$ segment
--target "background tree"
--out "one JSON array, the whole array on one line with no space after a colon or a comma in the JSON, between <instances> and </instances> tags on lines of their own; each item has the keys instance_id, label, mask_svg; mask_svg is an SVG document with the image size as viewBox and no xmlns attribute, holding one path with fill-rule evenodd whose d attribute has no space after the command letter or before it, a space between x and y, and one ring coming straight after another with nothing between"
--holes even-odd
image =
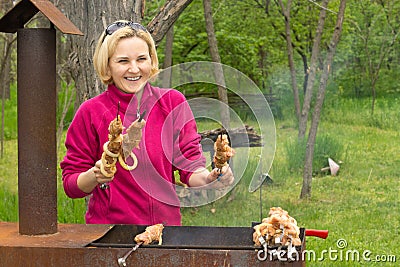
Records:
<instances>
[{"instance_id":1,"label":"background tree","mask_svg":"<svg viewBox=\"0 0 400 267\"><path fill-rule=\"evenodd\" d=\"M398 28L400 20L397 13L400 11L400 4L397 2L383 0L368 3L362 2L358 4L360 8L354 9L357 13L357 22L353 19L349 21L352 25L352 32L357 39L357 45L355 46L354 53L358 54L358 58L362 69L365 73L361 75L366 77L370 87L370 94L372 98L371 105L371 114L373 114L377 95L377 84L381 71L385 68L384 64L390 68L390 63L393 59L393 53L396 49L394 44L398 40L399 34Z\"/></svg>"},{"instance_id":2,"label":"background tree","mask_svg":"<svg viewBox=\"0 0 400 267\"><path fill-rule=\"evenodd\" d=\"M290 75L292 84L292 88L294 101L295 110L297 119L300 121L301 116L300 109L300 101L298 88L297 84L296 71L293 53L293 47L291 35L290 12L292 1L290 0L287 1L286 8L282 0L278 0L278 3L282 11L285 23L285 33L287 50L288 58L288 62L290 70Z\"/></svg>"},{"instance_id":3,"label":"background tree","mask_svg":"<svg viewBox=\"0 0 400 267\"><path fill-rule=\"evenodd\" d=\"M322 108L324 101L327 83L336 49L336 47L339 41L341 36L344 17L346 5L346 0L341 0L340 2L339 11L337 15L337 22L332 37L327 54L322 74L320 78L320 81L317 98L312 115L312 120L307 142L306 149L304 169L303 176L303 184L300 196L300 198L304 198L311 197L311 192L312 172L314 148L317 134L318 127L321 115Z\"/></svg>"},{"instance_id":4,"label":"background tree","mask_svg":"<svg viewBox=\"0 0 400 267\"><path fill-rule=\"evenodd\" d=\"M16 36L11 34L0 33L0 81L0 92L2 101L1 120L1 134L0 139L1 143L0 154L3 158L4 148L4 133L5 115L4 110L6 99L9 99L10 95L10 86L13 81L14 76L12 73L12 69L13 67L12 62L13 58L12 57L15 47ZM0 1L0 15L12 8L13 3L9 1Z\"/></svg>"},{"instance_id":5,"label":"background tree","mask_svg":"<svg viewBox=\"0 0 400 267\"><path fill-rule=\"evenodd\" d=\"M1 142L1 157L3 156L4 148L4 132L5 116L4 109L6 101L10 96L10 85L12 81L13 77L12 73L12 53L15 49L15 43L16 37L10 34L1 34L0 37L4 38L2 44L3 44L2 55L0 62L2 62L0 66L0 83L2 104L1 117L1 138L0 136Z\"/></svg>"},{"instance_id":6,"label":"background tree","mask_svg":"<svg viewBox=\"0 0 400 267\"><path fill-rule=\"evenodd\" d=\"M217 83L218 93L219 100L221 101L220 110L221 118L221 122L224 128L229 129L230 127L229 111L228 102L228 97L223 70L221 64L220 66L221 60L218 50L218 45L215 33L212 12L211 0L203 0L204 12L205 19L210 53L213 62L217 63L215 66L214 73L215 79Z\"/></svg>"},{"instance_id":7,"label":"background tree","mask_svg":"<svg viewBox=\"0 0 400 267\"><path fill-rule=\"evenodd\" d=\"M58 3L59 7L69 15L69 19L84 33L83 37L72 36L68 38L69 46L69 56L67 64L69 67L68 71L75 82L76 90L76 98L75 107L79 106L83 101L96 95L103 91L104 89L96 75L92 63L92 57L98 38L108 24L114 21L122 19L134 21L141 23L145 14L145 0L134 0L130 1L120 0L112 1L101 0L97 1L77 0L71 1L63 1ZM168 0L147 27L157 43L159 42L166 33L171 25L175 22L179 15L192 0L180 0L176 1Z\"/></svg>"},{"instance_id":8,"label":"background tree","mask_svg":"<svg viewBox=\"0 0 400 267\"><path fill-rule=\"evenodd\" d=\"M307 71L307 77L306 89L304 95L302 110L300 115L298 139L304 138L306 132L308 119L311 106L311 102L314 90L313 90L315 78L316 78L317 72L318 59L320 55L320 49L325 22L327 10L326 11L329 1L330 0L323 0L321 4L320 14L312 49L310 64L310 67Z\"/></svg>"},{"instance_id":9,"label":"background tree","mask_svg":"<svg viewBox=\"0 0 400 267\"><path fill-rule=\"evenodd\" d=\"M172 55L173 47L174 29L173 24L167 32L166 36L164 58L163 62L162 67L164 70L162 75L164 75L163 80L162 78L163 83L162 86L166 88L170 88L171 86L171 82L170 78L172 73L171 74L171 69L167 69L173 65L173 57L172 59L173 53Z\"/></svg>"}]
</instances>

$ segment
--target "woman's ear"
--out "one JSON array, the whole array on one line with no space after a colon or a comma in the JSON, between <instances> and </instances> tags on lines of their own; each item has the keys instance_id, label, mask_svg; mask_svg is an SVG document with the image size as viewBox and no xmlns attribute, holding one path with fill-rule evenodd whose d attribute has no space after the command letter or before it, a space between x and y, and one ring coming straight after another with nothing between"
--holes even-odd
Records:
<instances>
[{"instance_id":1,"label":"woman's ear","mask_svg":"<svg viewBox=\"0 0 400 267\"><path fill-rule=\"evenodd\" d=\"M107 66L106 74L108 81L112 81L112 77L110 68L108 67Z\"/></svg>"},{"instance_id":2,"label":"woman's ear","mask_svg":"<svg viewBox=\"0 0 400 267\"><path fill-rule=\"evenodd\" d=\"M110 66L107 66L106 71L106 75L109 77L111 77L111 71L109 67Z\"/></svg>"},{"instance_id":3,"label":"woman's ear","mask_svg":"<svg viewBox=\"0 0 400 267\"><path fill-rule=\"evenodd\" d=\"M112 83L112 79L111 72L109 67L107 67L106 72L103 78L104 78L103 81L104 79L104 83L108 84Z\"/></svg>"}]
</instances>

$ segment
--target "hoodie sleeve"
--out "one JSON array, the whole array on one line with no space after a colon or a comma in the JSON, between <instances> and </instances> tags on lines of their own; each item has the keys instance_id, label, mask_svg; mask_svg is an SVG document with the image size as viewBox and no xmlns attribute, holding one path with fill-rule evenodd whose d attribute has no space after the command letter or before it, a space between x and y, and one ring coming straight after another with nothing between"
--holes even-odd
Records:
<instances>
[{"instance_id":1,"label":"hoodie sleeve","mask_svg":"<svg viewBox=\"0 0 400 267\"><path fill-rule=\"evenodd\" d=\"M97 132L96 132L91 119L89 110L87 110L85 105L82 105L78 110L67 132L65 145L67 150L66 155L60 165L62 172L63 185L65 193L72 198L81 198L87 196L88 194L80 190L77 185L77 181L79 174L86 171L96 164L98 153L98 144L99 144Z\"/></svg>"},{"instance_id":2,"label":"hoodie sleeve","mask_svg":"<svg viewBox=\"0 0 400 267\"><path fill-rule=\"evenodd\" d=\"M174 107L172 111L174 120L174 165L179 171L181 181L187 184L190 177L194 171L200 168L205 167L206 161L203 155L201 144L200 145L201 137L197 131L197 126L191 108L183 95L177 91L173 91Z\"/></svg>"}]
</instances>

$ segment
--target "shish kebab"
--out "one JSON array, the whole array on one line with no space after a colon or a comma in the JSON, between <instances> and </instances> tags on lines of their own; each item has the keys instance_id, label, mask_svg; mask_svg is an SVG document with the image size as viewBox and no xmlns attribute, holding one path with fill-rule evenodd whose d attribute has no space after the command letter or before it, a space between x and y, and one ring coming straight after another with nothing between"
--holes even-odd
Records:
<instances>
[{"instance_id":1,"label":"shish kebab","mask_svg":"<svg viewBox=\"0 0 400 267\"><path fill-rule=\"evenodd\" d=\"M228 164L228 163L231 157L233 157L235 153L234 149L230 147L228 137L227 135L221 132L217 137L217 138L214 144L214 149L215 153L214 154L213 161L220 174L219 175L218 179L222 174L222 168L230 164Z\"/></svg>"},{"instance_id":2,"label":"shish kebab","mask_svg":"<svg viewBox=\"0 0 400 267\"><path fill-rule=\"evenodd\" d=\"M147 111L144 111L137 120L134 121L127 129L125 134L122 134L123 130L123 127L120 115L117 115L115 119L110 122L108 129L109 132L108 137L108 141L103 144L103 153L101 159L101 165L100 170L103 175L107 177L113 177L117 170L116 167L117 160L123 168L129 171L133 170L137 167L138 161L136 156L132 150L139 147L139 144L142 137L142 129L145 125L146 121L142 119ZM128 165L126 161L128 157L131 157L133 161L133 165ZM102 189L106 189L109 187L108 183L104 183L99 187Z\"/></svg>"}]
</instances>

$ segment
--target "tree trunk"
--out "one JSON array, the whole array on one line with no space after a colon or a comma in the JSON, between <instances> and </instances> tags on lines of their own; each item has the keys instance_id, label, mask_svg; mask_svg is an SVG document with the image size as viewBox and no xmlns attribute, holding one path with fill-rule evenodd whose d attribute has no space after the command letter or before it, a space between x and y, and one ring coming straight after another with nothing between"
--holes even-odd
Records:
<instances>
[{"instance_id":1,"label":"tree trunk","mask_svg":"<svg viewBox=\"0 0 400 267\"><path fill-rule=\"evenodd\" d=\"M102 85L96 74L92 64L92 56L99 37L109 23L121 19L123 19L141 22L143 14L144 0L136 0L128 2L121 0L110 1L106 0L99 0L93 1L85 0L62 1L60 4L69 18L84 34L84 36L68 36L70 43L70 52L68 65L71 76L75 82L77 92L76 95L75 109L85 100L97 95L105 89Z\"/></svg>"},{"instance_id":2,"label":"tree trunk","mask_svg":"<svg viewBox=\"0 0 400 267\"><path fill-rule=\"evenodd\" d=\"M92 64L92 58L97 41L99 37L109 23L122 19L141 22L144 16L145 0L134 0L130 1L122 0L116 0L112 1L104 0L73 0L69 1L60 1L58 8L65 11L69 18L84 34L84 36L67 36L70 46L70 52L68 61L69 71L77 89L75 107L76 109L83 101L101 93L105 88L101 83L96 74ZM194 0L168 0L157 16L153 19L147 27L157 43L161 40L171 26L176 20L187 5Z\"/></svg>"},{"instance_id":3,"label":"tree trunk","mask_svg":"<svg viewBox=\"0 0 400 267\"><path fill-rule=\"evenodd\" d=\"M282 11L283 15L285 19L285 26L286 40L288 56L288 60L289 64L291 77L292 87L294 98L294 103L296 115L298 122L300 119L300 104L299 93L297 84L295 64L294 65L293 49L291 37L290 14L291 5L292 1L288 0L286 8L285 7L282 0L279 0L279 5Z\"/></svg>"},{"instance_id":4,"label":"tree trunk","mask_svg":"<svg viewBox=\"0 0 400 267\"><path fill-rule=\"evenodd\" d=\"M10 95L10 84L13 78L11 75L12 58L11 57L16 48L16 36L12 34L8 33L0 33L0 63L0 93L3 99L5 98L8 99ZM1 14L5 13L12 9L13 5L12 1L0 1L0 10Z\"/></svg>"},{"instance_id":5,"label":"tree trunk","mask_svg":"<svg viewBox=\"0 0 400 267\"><path fill-rule=\"evenodd\" d=\"M220 57L218 50L218 46L217 41L215 34L212 12L211 0L203 0L204 12L207 33L210 52L212 60L218 64L215 64L214 75L217 83L219 100L220 100L220 105L221 123L224 128L229 129L230 127L230 122L228 101L227 90L226 88L224 75Z\"/></svg>"},{"instance_id":6,"label":"tree trunk","mask_svg":"<svg viewBox=\"0 0 400 267\"><path fill-rule=\"evenodd\" d=\"M328 50L327 58L324 67L323 72L321 76L316 103L315 105L310 129L306 147L305 163L303 177L303 183L300 198L306 198L311 197L312 169L312 166L315 142L322 109L325 96L326 88L331 66L332 64L336 49L338 43L341 35L346 5L346 0L341 0L335 28Z\"/></svg>"},{"instance_id":7,"label":"tree trunk","mask_svg":"<svg viewBox=\"0 0 400 267\"><path fill-rule=\"evenodd\" d=\"M386 41L382 43L379 50L377 49L371 52L368 42L369 38L364 38L365 44L365 49L367 57L368 62L367 67L368 65L368 71L370 79L372 100L371 107L371 115L374 115L374 111L376 99L376 84L377 84L382 66L386 58L386 55L390 53L399 33L392 31L396 33L391 37L390 41L387 45ZM378 54L378 61L374 66L373 54Z\"/></svg>"},{"instance_id":8,"label":"tree trunk","mask_svg":"<svg viewBox=\"0 0 400 267\"><path fill-rule=\"evenodd\" d=\"M171 70L172 69L168 68L172 66L173 44L174 34L174 27L173 24L167 32L166 37L166 42L165 49L164 53L165 53L163 65L163 69L162 76L163 74L162 82L162 87L167 88L171 87Z\"/></svg>"},{"instance_id":9,"label":"tree trunk","mask_svg":"<svg viewBox=\"0 0 400 267\"><path fill-rule=\"evenodd\" d=\"M155 42L157 45L161 41L169 29L175 22L179 16L184 10L193 0L167 0L164 6L160 10L160 11L152 20L147 26L147 28L152 35Z\"/></svg>"},{"instance_id":10,"label":"tree trunk","mask_svg":"<svg viewBox=\"0 0 400 267\"><path fill-rule=\"evenodd\" d=\"M305 135L307 127L308 115L310 110L314 84L315 79L316 75L316 71L320 49L320 45L324 26L326 15L326 10L329 0L323 0L321 4L321 9L316 34L313 45L310 66L307 85L303 103L302 111L300 115L299 127L298 138L303 139Z\"/></svg>"},{"instance_id":11,"label":"tree trunk","mask_svg":"<svg viewBox=\"0 0 400 267\"><path fill-rule=\"evenodd\" d=\"M5 107L6 99L10 99L10 86L12 79L11 71L12 67L12 60L11 56L15 48L14 42L16 41L16 36L9 34L1 33L0 36L1 39L0 44L0 50L2 50L2 54L0 56L0 90L2 107L1 108L1 122L0 145L0 155L2 159L4 150L5 112ZM3 14L7 12L12 8L13 4L11 1L5 1L4 3L0 0L0 12Z\"/></svg>"},{"instance_id":12,"label":"tree trunk","mask_svg":"<svg viewBox=\"0 0 400 267\"><path fill-rule=\"evenodd\" d=\"M374 78L371 84L372 97L371 108L371 115L374 115L374 111L376 98L376 81Z\"/></svg>"}]
</instances>

